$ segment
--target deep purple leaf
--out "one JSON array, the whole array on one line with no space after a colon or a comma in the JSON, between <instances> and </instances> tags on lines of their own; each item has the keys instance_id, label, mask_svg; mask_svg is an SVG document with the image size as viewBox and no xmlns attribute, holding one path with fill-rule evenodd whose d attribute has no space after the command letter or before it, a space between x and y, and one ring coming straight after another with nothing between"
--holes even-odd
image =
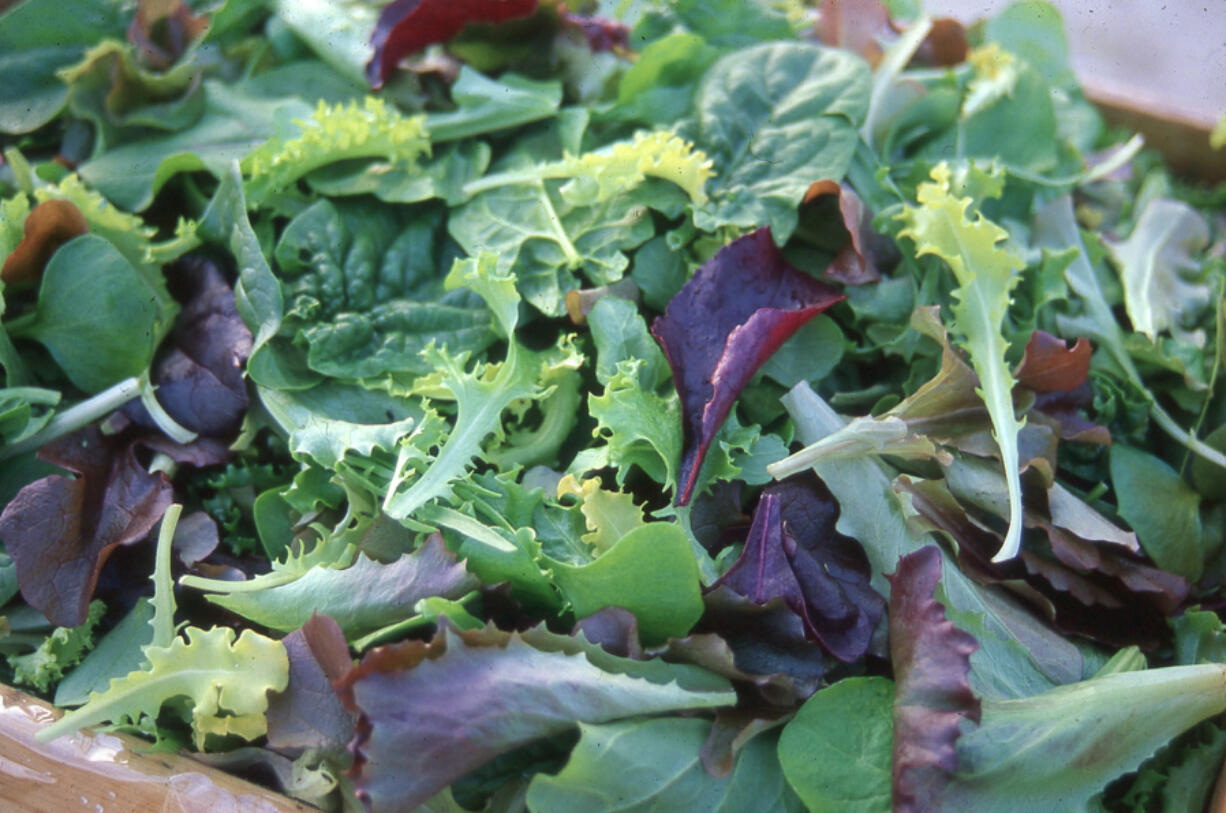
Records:
<instances>
[{"instance_id":1,"label":"deep purple leaf","mask_svg":"<svg viewBox=\"0 0 1226 813\"><path fill-rule=\"evenodd\" d=\"M715 585L726 587L760 605L779 597L801 620L810 639L821 643L832 655L848 663L863 657L884 608L884 601L869 585L869 563L858 543L835 532L837 507L816 478L809 476L769 486L762 494L741 556Z\"/></svg>"},{"instance_id":2,"label":"deep purple leaf","mask_svg":"<svg viewBox=\"0 0 1226 813\"><path fill-rule=\"evenodd\" d=\"M671 369L680 398L684 440L677 505L689 504L701 465L715 434L726 418L740 392L763 363L806 322L845 297L840 292L804 274L787 263L775 245L769 229L765 227L730 243L707 262L669 303L664 314L653 322L652 333L662 346Z\"/></svg>"},{"instance_id":3,"label":"deep purple leaf","mask_svg":"<svg viewBox=\"0 0 1226 813\"><path fill-rule=\"evenodd\" d=\"M315 615L300 628L282 638L290 666L289 682L285 691L270 697L267 715L269 747L294 758L311 749L334 759L347 756L345 749L355 734L356 715L345 708L332 685L333 681L340 680L353 665L344 636L336 622L327 616Z\"/></svg>"},{"instance_id":4,"label":"deep purple leaf","mask_svg":"<svg viewBox=\"0 0 1226 813\"><path fill-rule=\"evenodd\" d=\"M172 290L183 305L174 328L153 368L152 381L157 387L156 397L168 414L184 427L208 437L226 437L235 433L248 407L248 395L242 370L252 346L252 335L237 313L232 290L214 263L202 258L188 258L177 264L170 279ZM138 424L152 429L153 423L140 402L132 402L124 412Z\"/></svg>"},{"instance_id":5,"label":"deep purple leaf","mask_svg":"<svg viewBox=\"0 0 1226 813\"><path fill-rule=\"evenodd\" d=\"M976 640L947 620L944 608L933 596L941 575L941 556L938 547L929 545L900 559L896 573L888 576L892 588L889 613L889 633L896 688L894 706L893 781L894 810L903 813L922 813L939 809L939 795L957 765L956 742L963 719L980 721L980 704L967 683L971 655L978 647Z\"/></svg>"},{"instance_id":6,"label":"deep purple leaf","mask_svg":"<svg viewBox=\"0 0 1226 813\"><path fill-rule=\"evenodd\" d=\"M141 541L156 524L172 501L172 487L163 473L151 474L138 461L131 443L120 438L104 436L93 426L44 445L38 457L79 475L75 479L53 474L24 486L0 515L0 536L15 564L17 579L24 600L58 626L71 627L84 623L101 567L115 547Z\"/></svg>"},{"instance_id":7,"label":"deep purple leaf","mask_svg":"<svg viewBox=\"0 0 1226 813\"><path fill-rule=\"evenodd\" d=\"M393 72L401 59L432 44L446 42L456 35L469 23L497 23L532 14L537 9L537 0L395 0L383 9L371 38L374 53L366 67L367 77L372 87L379 88Z\"/></svg>"}]
</instances>

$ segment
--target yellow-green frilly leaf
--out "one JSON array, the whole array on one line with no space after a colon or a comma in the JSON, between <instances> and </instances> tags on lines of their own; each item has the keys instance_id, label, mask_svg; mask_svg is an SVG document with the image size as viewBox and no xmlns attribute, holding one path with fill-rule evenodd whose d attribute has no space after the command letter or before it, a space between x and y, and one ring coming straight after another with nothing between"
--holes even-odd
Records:
<instances>
[{"instance_id":1,"label":"yellow-green frilly leaf","mask_svg":"<svg viewBox=\"0 0 1226 813\"><path fill-rule=\"evenodd\" d=\"M1018 453L1018 437L1022 424L1015 416L1012 401L1013 380L1004 358L1008 344L1001 330L1009 306L1011 289L1017 284L1024 261L1000 244L1007 238L1007 231L978 213L967 214L972 202L969 197L957 197L950 191L951 169L944 161L931 171L932 181L918 186L918 207L907 206L899 218L906 226L899 234L915 241L917 255L932 254L946 261L958 281L953 310L955 331L961 335L980 383L979 393L988 411L1004 467L1010 499L1010 524L1001 550L993 560L1002 561L1015 557L1021 542L1022 516Z\"/></svg>"},{"instance_id":2,"label":"yellow-green frilly leaf","mask_svg":"<svg viewBox=\"0 0 1226 813\"><path fill-rule=\"evenodd\" d=\"M186 640L179 636L167 647L146 647L146 667L113 680L105 691L92 693L87 704L38 733L39 741L47 741L86 726L147 716L155 718L163 704L176 697L190 698L196 747L203 748L207 734L236 735L251 741L266 732L267 692L284 690L288 682L289 661L282 643L245 629L236 642L233 628L215 627L208 630L193 627L186 630Z\"/></svg>"},{"instance_id":3,"label":"yellow-green frilly leaf","mask_svg":"<svg viewBox=\"0 0 1226 813\"><path fill-rule=\"evenodd\" d=\"M651 133L639 132L630 142L619 142L605 149L575 157L569 157L560 162L559 171L564 165L567 175L595 181L598 187L597 200L605 200L626 189L635 187L647 177L656 177L672 182L685 191L696 206L705 203L707 199L705 188L707 181L714 176L711 160L702 152L694 149L690 143L667 131L656 131Z\"/></svg>"},{"instance_id":4,"label":"yellow-green frilly leaf","mask_svg":"<svg viewBox=\"0 0 1226 813\"><path fill-rule=\"evenodd\" d=\"M245 188L250 206L255 206L268 194L284 188L316 169L340 161L359 158L379 158L400 166L412 168L419 158L431 153L423 116L404 116L381 99L368 96L361 105L355 102L330 106L321 101L310 119L293 121L301 129L297 136L271 139L246 157L240 167L248 180Z\"/></svg>"}]
</instances>

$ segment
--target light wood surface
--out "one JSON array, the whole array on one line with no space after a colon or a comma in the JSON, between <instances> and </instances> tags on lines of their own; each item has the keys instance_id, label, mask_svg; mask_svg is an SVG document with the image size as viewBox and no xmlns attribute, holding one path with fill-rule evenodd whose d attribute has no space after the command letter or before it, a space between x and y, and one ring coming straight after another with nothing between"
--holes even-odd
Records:
<instances>
[{"instance_id":1,"label":"light wood surface","mask_svg":"<svg viewBox=\"0 0 1226 813\"><path fill-rule=\"evenodd\" d=\"M140 753L149 744L132 736L100 733L79 733L44 744L36 742L33 735L61 714L43 702L11 688L0 685L0 811L7 813L191 813L312 813L315 809L180 755Z\"/></svg>"}]
</instances>

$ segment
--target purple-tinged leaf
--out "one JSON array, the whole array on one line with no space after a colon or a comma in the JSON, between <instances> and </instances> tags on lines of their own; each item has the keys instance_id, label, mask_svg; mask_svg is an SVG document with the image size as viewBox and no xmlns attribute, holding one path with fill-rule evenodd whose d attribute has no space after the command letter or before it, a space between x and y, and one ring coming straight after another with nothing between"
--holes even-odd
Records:
<instances>
[{"instance_id":1,"label":"purple-tinged leaf","mask_svg":"<svg viewBox=\"0 0 1226 813\"><path fill-rule=\"evenodd\" d=\"M163 473L151 474L137 461L131 444L117 438L104 436L92 426L43 446L39 458L80 475L74 479L52 474L23 487L0 515L0 536L16 567L16 574L23 598L56 626L73 627L84 623L101 567L115 547L141 541L156 524L172 501L172 487Z\"/></svg>"},{"instance_id":2,"label":"purple-tinged leaf","mask_svg":"<svg viewBox=\"0 0 1226 813\"><path fill-rule=\"evenodd\" d=\"M940 549L931 545L900 558L897 571L888 577L891 584L889 633L896 688L894 706L893 787L894 810L899 813L920 813L939 809L938 797L957 766L956 744L962 720L980 721L980 703L969 687L970 656L979 646L973 637L959 629L946 617L944 608L933 596L941 575Z\"/></svg>"},{"instance_id":3,"label":"purple-tinged leaf","mask_svg":"<svg viewBox=\"0 0 1226 813\"><path fill-rule=\"evenodd\" d=\"M806 322L845 297L837 291L790 266L775 245L769 229L764 227L725 246L694 275L670 302L664 314L653 322L652 333L662 346L670 366L680 398L684 440L677 505L687 505L692 498L702 462L713 439L741 391L762 364Z\"/></svg>"},{"instance_id":4,"label":"purple-tinged leaf","mask_svg":"<svg viewBox=\"0 0 1226 813\"><path fill-rule=\"evenodd\" d=\"M872 215L852 188L829 179L823 179L810 185L803 203L810 204L821 198L831 196L836 197L839 216L848 235L846 244L842 246L823 274L826 279L848 285L858 286L880 281L881 255L887 253L893 242L872 230Z\"/></svg>"},{"instance_id":5,"label":"purple-tinged leaf","mask_svg":"<svg viewBox=\"0 0 1226 813\"><path fill-rule=\"evenodd\" d=\"M413 810L450 783L496 757L532 741L571 730L577 722L596 723L675 710L733 705L736 697L725 680L701 669L654 660L638 661L616 657L584 639L550 633L542 627L511 635L491 627L458 633L444 620L432 641L410 641L373 650L338 683L338 690L360 714L355 751L355 782L358 797L375 810Z\"/></svg>"},{"instance_id":6,"label":"purple-tinged leaf","mask_svg":"<svg viewBox=\"0 0 1226 813\"><path fill-rule=\"evenodd\" d=\"M837 533L834 528L838 509L815 477L808 475L768 487L760 498L742 555L717 583L760 605L779 597L801 620L809 638L822 644L832 655L848 663L863 656L884 608L884 600L870 588L868 561L858 543Z\"/></svg>"},{"instance_id":7,"label":"purple-tinged leaf","mask_svg":"<svg viewBox=\"0 0 1226 813\"><path fill-rule=\"evenodd\" d=\"M564 10L559 17L563 26L577 29L582 34L592 52L623 51L629 50L630 27L619 21L606 18L577 14Z\"/></svg>"},{"instance_id":8,"label":"purple-tinged leaf","mask_svg":"<svg viewBox=\"0 0 1226 813\"><path fill-rule=\"evenodd\" d=\"M179 424L190 430L209 437L223 437L235 434L248 406L248 395L242 370L252 348L252 334L238 315L233 292L216 266L205 258L188 258L176 265L169 286L183 305L167 343L154 366L151 380L157 387L156 397L167 413ZM154 425L140 402L131 402L124 412L133 420L149 429Z\"/></svg>"},{"instance_id":9,"label":"purple-tinged leaf","mask_svg":"<svg viewBox=\"0 0 1226 813\"><path fill-rule=\"evenodd\" d=\"M267 713L269 747L294 758L309 750L328 755L334 759L348 757L345 748L355 734L356 715L345 708L331 683L343 677L353 665L344 636L339 626L328 616L314 615L303 626L282 639L289 661L289 682L285 691L271 696Z\"/></svg>"},{"instance_id":10,"label":"purple-tinged leaf","mask_svg":"<svg viewBox=\"0 0 1226 813\"><path fill-rule=\"evenodd\" d=\"M432 44L446 42L456 35L469 23L497 23L532 14L537 9L537 0L395 0L383 8L371 38L374 53L366 68L368 80L374 88L380 88L392 73L401 59Z\"/></svg>"}]
</instances>

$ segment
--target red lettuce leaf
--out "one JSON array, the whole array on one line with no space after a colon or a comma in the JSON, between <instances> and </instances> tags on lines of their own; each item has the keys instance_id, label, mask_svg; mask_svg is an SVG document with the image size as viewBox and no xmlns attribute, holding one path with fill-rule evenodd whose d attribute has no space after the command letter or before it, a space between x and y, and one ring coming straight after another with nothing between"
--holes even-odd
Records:
<instances>
[{"instance_id":1,"label":"red lettuce leaf","mask_svg":"<svg viewBox=\"0 0 1226 813\"><path fill-rule=\"evenodd\" d=\"M809 639L820 643L836 658L851 663L864 655L884 609L884 601L869 585L869 563L859 543L834 531L838 508L815 477L796 478L767 488L761 497L742 554L729 570L716 582L760 605L779 597L801 620Z\"/></svg>"},{"instance_id":2,"label":"red lettuce leaf","mask_svg":"<svg viewBox=\"0 0 1226 813\"><path fill-rule=\"evenodd\" d=\"M769 229L764 227L727 245L706 263L669 303L664 314L655 320L651 329L668 360L680 398L683 428L683 449L677 505L687 505L692 497L701 465L710 444L742 389L766 360L805 323L844 297L838 291L804 274L787 263L775 245Z\"/></svg>"},{"instance_id":3,"label":"red lettuce leaf","mask_svg":"<svg viewBox=\"0 0 1226 813\"><path fill-rule=\"evenodd\" d=\"M497 23L532 14L537 9L537 0L395 0L383 9L371 38L374 53L367 67L367 77L373 88L379 88L393 72L402 58L431 44L445 42L458 34L468 22Z\"/></svg>"},{"instance_id":4,"label":"red lettuce leaf","mask_svg":"<svg viewBox=\"0 0 1226 813\"><path fill-rule=\"evenodd\" d=\"M811 184L804 199L804 204L810 204L822 198L832 196L836 198L839 216L848 235L847 241L827 267L823 274L826 279L848 285L862 285L880 281L881 275L882 256L889 250L889 240L875 232L872 227L872 215L860 198L850 186L826 178Z\"/></svg>"},{"instance_id":5,"label":"red lettuce leaf","mask_svg":"<svg viewBox=\"0 0 1226 813\"><path fill-rule=\"evenodd\" d=\"M242 369L251 351L252 335L238 314L232 290L217 267L206 258L189 258L179 263L170 279L172 291L184 305L152 371L152 381L157 387L156 397L167 413L182 426L207 437L225 437L235 434L248 407L249 399ZM147 429L155 425L138 400L125 406L125 415Z\"/></svg>"},{"instance_id":6,"label":"red lettuce leaf","mask_svg":"<svg viewBox=\"0 0 1226 813\"><path fill-rule=\"evenodd\" d=\"M944 608L933 596L941 575L941 556L938 547L930 545L901 558L895 573L887 577L892 585L889 614L889 640L895 676L893 771L894 810L899 813L919 813L939 809L939 795L957 766L956 742L962 720L980 721L980 702L971 691L967 678L970 668L970 656L978 647L977 641L947 619Z\"/></svg>"},{"instance_id":7,"label":"red lettuce leaf","mask_svg":"<svg viewBox=\"0 0 1226 813\"><path fill-rule=\"evenodd\" d=\"M334 759L347 757L346 747L355 733L356 714L346 709L331 683L341 680L353 665L344 636L338 624L328 616L314 615L300 628L282 638L290 664L289 682L285 691L270 697L268 711L268 746L279 752L296 758L310 749Z\"/></svg>"},{"instance_id":8,"label":"red lettuce leaf","mask_svg":"<svg viewBox=\"0 0 1226 813\"><path fill-rule=\"evenodd\" d=\"M444 621L431 641L409 641L371 651L335 685L344 700L359 712L358 734L353 744L356 794L371 808L379 810L413 810L450 783L496 757L528 743L572 730L577 722L598 723L674 710L730 705L736 698L725 679L695 667L615 657L585 639L551 633L541 627L513 634L490 627L460 633Z\"/></svg>"},{"instance_id":9,"label":"red lettuce leaf","mask_svg":"<svg viewBox=\"0 0 1226 813\"><path fill-rule=\"evenodd\" d=\"M150 474L137 459L132 444L89 427L43 446L38 457L78 475L75 479L53 474L24 486L0 515L0 537L14 562L19 586L24 600L58 626L73 627L84 623L100 569L114 548L142 540L158 522L172 500L173 488L163 473Z\"/></svg>"}]
</instances>

